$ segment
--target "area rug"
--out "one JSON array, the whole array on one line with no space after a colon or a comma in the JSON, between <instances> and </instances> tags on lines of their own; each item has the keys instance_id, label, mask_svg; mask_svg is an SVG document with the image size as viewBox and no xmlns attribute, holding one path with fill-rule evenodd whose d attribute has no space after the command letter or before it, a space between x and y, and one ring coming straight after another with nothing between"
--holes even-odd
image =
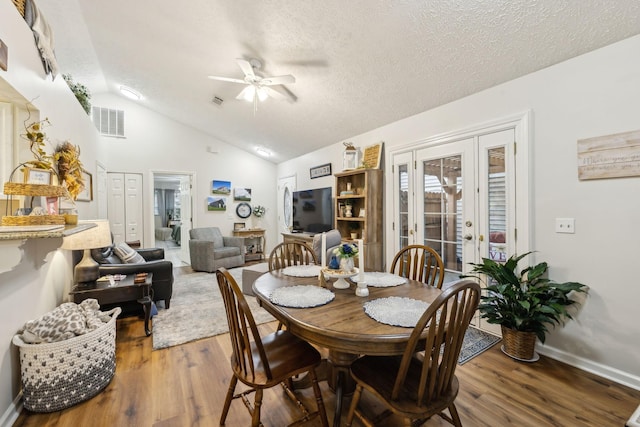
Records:
<instances>
[{"instance_id":1,"label":"area rug","mask_svg":"<svg viewBox=\"0 0 640 427\"><path fill-rule=\"evenodd\" d=\"M180 274L176 276L173 286L173 293L169 309L159 308L157 315L153 317L153 349L157 350L217 335L228 332L228 326L223 302L219 290L215 273L195 272L188 274ZM258 306L255 297L247 296L247 300L257 324L264 323L275 320L268 312ZM228 270L242 288L242 267Z\"/></svg>"},{"instance_id":2,"label":"area rug","mask_svg":"<svg viewBox=\"0 0 640 427\"><path fill-rule=\"evenodd\" d=\"M476 356L487 350L501 340L501 338L480 330L470 325L466 331L461 352L458 360L458 364L462 365Z\"/></svg>"}]
</instances>

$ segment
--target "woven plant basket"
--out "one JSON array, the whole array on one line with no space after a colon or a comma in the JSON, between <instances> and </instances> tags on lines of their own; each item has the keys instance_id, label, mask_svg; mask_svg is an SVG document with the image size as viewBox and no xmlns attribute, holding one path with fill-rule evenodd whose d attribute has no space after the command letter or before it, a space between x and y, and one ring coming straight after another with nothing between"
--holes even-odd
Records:
<instances>
[{"instance_id":1,"label":"woven plant basket","mask_svg":"<svg viewBox=\"0 0 640 427\"><path fill-rule=\"evenodd\" d=\"M39 225L65 225L65 215L23 215L21 216L3 216L2 218L1 225L6 226L16 226Z\"/></svg>"},{"instance_id":2,"label":"woven plant basket","mask_svg":"<svg viewBox=\"0 0 640 427\"><path fill-rule=\"evenodd\" d=\"M34 412L52 412L62 410L84 401L96 395L106 387L114 376L116 364L115 354L116 320L122 309L117 307L107 312L112 316L108 323L89 333L66 340L53 343L29 344L24 342L18 334L13 337L13 343L20 349L20 359L24 408Z\"/></svg>"},{"instance_id":3,"label":"woven plant basket","mask_svg":"<svg viewBox=\"0 0 640 427\"><path fill-rule=\"evenodd\" d=\"M42 196L55 197L67 196L67 190L65 187L57 185L31 184L8 182L4 184L4 193L8 195Z\"/></svg>"},{"instance_id":4,"label":"woven plant basket","mask_svg":"<svg viewBox=\"0 0 640 427\"><path fill-rule=\"evenodd\" d=\"M527 332L519 331L501 326L504 350L507 354L515 358L525 360L530 360L534 359L535 354L536 336L535 332Z\"/></svg>"},{"instance_id":5,"label":"woven plant basket","mask_svg":"<svg viewBox=\"0 0 640 427\"><path fill-rule=\"evenodd\" d=\"M13 2L16 7L22 16L23 18L25 15L25 1L27 0L13 0Z\"/></svg>"}]
</instances>

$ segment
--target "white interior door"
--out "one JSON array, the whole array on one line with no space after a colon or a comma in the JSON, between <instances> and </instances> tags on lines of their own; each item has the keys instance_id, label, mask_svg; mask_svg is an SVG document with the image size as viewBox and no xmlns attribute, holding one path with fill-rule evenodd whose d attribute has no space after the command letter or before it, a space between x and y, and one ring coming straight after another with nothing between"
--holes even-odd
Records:
<instances>
[{"instance_id":1,"label":"white interior door","mask_svg":"<svg viewBox=\"0 0 640 427\"><path fill-rule=\"evenodd\" d=\"M180 177L180 190L181 212L181 237L180 260L190 265L189 240L189 231L192 227L193 222L192 219L192 196L191 192L193 187L192 182L192 175L185 175Z\"/></svg>"},{"instance_id":2,"label":"white interior door","mask_svg":"<svg viewBox=\"0 0 640 427\"><path fill-rule=\"evenodd\" d=\"M406 152L393 155L392 159L393 167L392 165L393 184L394 188L393 193L393 199L394 221L392 226L395 231L395 238L393 242L393 252L396 253L403 247L416 243L416 222L414 217L415 211L413 208L415 205L414 179L415 165L413 152Z\"/></svg>"},{"instance_id":3,"label":"white interior door","mask_svg":"<svg viewBox=\"0 0 640 427\"><path fill-rule=\"evenodd\" d=\"M292 208L293 204L292 195L296 188L296 178L294 174L293 176L279 178L277 191L278 209L278 229L282 232L286 233L290 232L293 222L293 213ZM276 241L280 241L278 237Z\"/></svg>"},{"instance_id":4,"label":"white interior door","mask_svg":"<svg viewBox=\"0 0 640 427\"><path fill-rule=\"evenodd\" d=\"M114 243L120 243L125 241L126 222L125 209L125 190L124 173L108 173L108 186L107 190L108 200L108 208L107 208L110 227L114 239Z\"/></svg>"},{"instance_id":5,"label":"white interior door","mask_svg":"<svg viewBox=\"0 0 640 427\"><path fill-rule=\"evenodd\" d=\"M125 232L125 237L126 241L144 241L143 213L142 174L131 174L129 173L125 175L125 193L126 197L125 208L126 227Z\"/></svg>"}]
</instances>

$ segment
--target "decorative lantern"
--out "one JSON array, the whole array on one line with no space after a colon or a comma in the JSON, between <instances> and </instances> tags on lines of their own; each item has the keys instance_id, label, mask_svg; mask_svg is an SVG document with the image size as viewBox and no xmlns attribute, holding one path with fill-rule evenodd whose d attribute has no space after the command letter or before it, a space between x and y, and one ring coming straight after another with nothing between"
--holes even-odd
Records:
<instances>
[{"instance_id":1,"label":"decorative lantern","mask_svg":"<svg viewBox=\"0 0 640 427\"><path fill-rule=\"evenodd\" d=\"M343 170L357 169L359 160L358 157L359 152L351 142L344 142L345 149L343 155Z\"/></svg>"}]
</instances>

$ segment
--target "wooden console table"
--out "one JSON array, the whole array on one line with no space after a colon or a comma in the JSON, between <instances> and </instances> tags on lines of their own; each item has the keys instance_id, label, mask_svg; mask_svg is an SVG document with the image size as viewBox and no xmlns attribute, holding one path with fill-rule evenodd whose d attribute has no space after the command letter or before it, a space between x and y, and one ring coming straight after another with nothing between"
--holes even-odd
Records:
<instances>
[{"instance_id":1,"label":"wooden console table","mask_svg":"<svg viewBox=\"0 0 640 427\"><path fill-rule=\"evenodd\" d=\"M265 229L240 229L238 230L233 230L233 236L244 238L244 248L243 253L246 261L251 260L261 260L265 259L264 252L266 245ZM256 241L251 251L247 250L247 240L251 240Z\"/></svg>"}]
</instances>

